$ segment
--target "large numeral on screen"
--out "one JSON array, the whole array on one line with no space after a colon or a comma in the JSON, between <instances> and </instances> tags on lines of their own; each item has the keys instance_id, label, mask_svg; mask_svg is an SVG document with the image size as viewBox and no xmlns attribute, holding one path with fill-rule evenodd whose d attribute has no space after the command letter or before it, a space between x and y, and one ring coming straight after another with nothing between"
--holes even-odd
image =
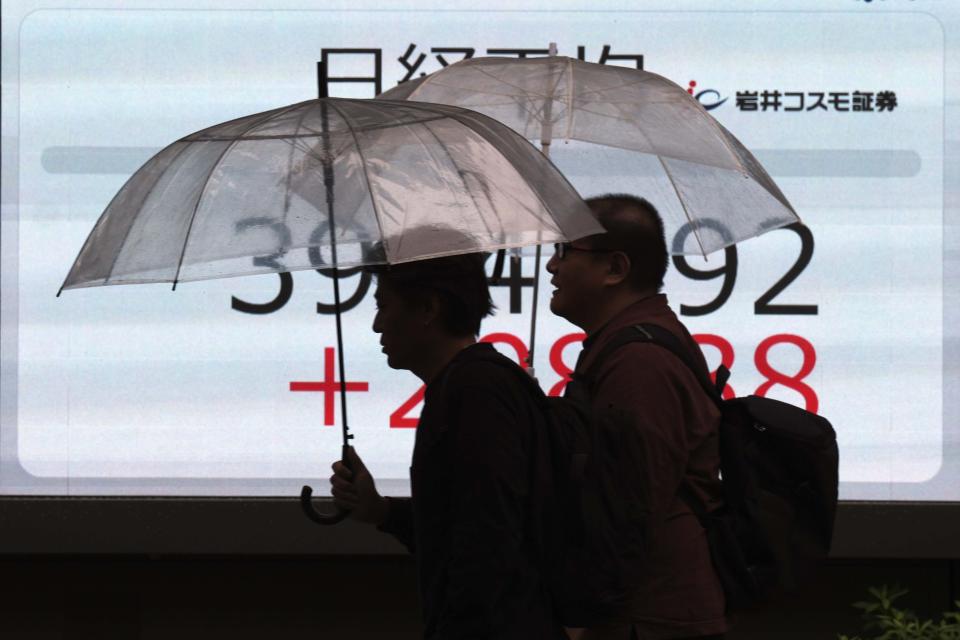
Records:
<instances>
[{"instance_id":1,"label":"large numeral on screen","mask_svg":"<svg viewBox=\"0 0 960 640\"><path fill-rule=\"evenodd\" d=\"M563 357L563 353L568 345L581 343L586 337L586 333L572 333L563 336L555 342L550 351L549 355L549 359L551 366L556 373L561 376L561 380L558 382L549 390L548 395L553 396L560 396L563 392L572 375L573 371L569 366L564 363Z\"/></svg>"},{"instance_id":2,"label":"large numeral on screen","mask_svg":"<svg viewBox=\"0 0 960 640\"><path fill-rule=\"evenodd\" d=\"M277 295L272 301L265 303L251 303L240 299L234 296L231 297L231 305L232 309L245 313L254 314L268 314L279 310L290 300L293 290L293 279L291 274L287 272L277 273L280 279L280 288Z\"/></svg>"},{"instance_id":3,"label":"large numeral on screen","mask_svg":"<svg viewBox=\"0 0 960 640\"><path fill-rule=\"evenodd\" d=\"M338 279L341 280L359 274L360 280L354 293L347 300L342 300L339 309L341 313L347 312L360 304L369 290L372 280L371 274L364 271L360 266L337 270ZM320 247L324 234L327 233L328 227L324 222L315 228L311 235L310 240L311 245L308 250L308 256L317 273L330 278L334 277L334 269L325 265L329 264L322 255ZM337 312L337 307L334 303L316 302L316 313L332 315ZM365 252L369 252L369 248L364 245Z\"/></svg>"},{"instance_id":4,"label":"large numeral on screen","mask_svg":"<svg viewBox=\"0 0 960 640\"><path fill-rule=\"evenodd\" d=\"M418 425L419 418L407 415L423 401L425 393L425 386L421 385L414 394L405 401L394 411L389 415L389 428L416 428Z\"/></svg>"},{"instance_id":5,"label":"large numeral on screen","mask_svg":"<svg viewBox=\"0 0 960 640\"><path fill-rule=\"evenodd\" d=\"M672 242L673 264L681 274L691 279L704 281L723 276L723 282L716 298L704 305L680 305L680 314L688 316L703 316L717 310L728 300L733 290L736 280L738 263L736 246L732 244L724 248L725 262L722 267L706 271L693 268L681 254L688 236L698 230L711 230L721 236L725 243L732 243L733 239L727 227L719 220L706 218L693 222L688 222L677 231Z\"/></svg>"},{"instance_id":6,"label":"large numeral on screen","mask_svg":"<svg viewBox=\"0 0 960 640\"><path fill-rule=\"evenodd\" d=\"M723 337L713 334L695 334L691 336L701 347L708 346L715 348L719 351L721 364L729 370L732 370L735 357L734 349L730 342ZM722 395L723 399L730 399L735 397L735 392L731 385L727 384L724 388ZM717 371L713 369L710 373L711 380L715 383L716 379Z\"/></svg>"},{"instance_id":7,"label":"large numeral on screen","mask_svg":"<svg viewBox=\"0 0 960 640\"><path fill-rule=\"evenodd\" d=\"M500 332L489 334L481 338L480 342L492 344L505 344L512 347L517 356L517 362L522 365L528 357L529 351L527 347L521 339L513 334Z\"/></svg>"},{"instance_id":8,"label":"large numeral on screen","mask_svg":"<svg viewBox=\"0 0 960 640\"><path fill-rule=\"evenodd\" d=\"M729 298L736 282L738 262L736 246L729 246L724 249L725 261L724 265L718 268L704 271L693 268L682 255L672 256L673 263L681 274L691 279L703 281L723 277L723 282L717 296L709 302L703 305L680 305L680 314L688 316L700 316L709 314L719 309Z\"/></svg>"},{"instance_id":9,"label":"large numeral on screen","mask_svg":"<svg viewBox=\"0 0 960 640\"><path fill-rule=\"evenodd\" d=\"M765 396L773 386L779 385L798 393L804 398L806 411L817 413L819 405L817 394L804 380L814 369L816 362L816 353L812 344L804 338L791 334L777 334L764 339L757 348L754 359L757 371L763 375L767 381L760 385L755 392L757 396ZM803 357L799 371L795 374L789 375L780 372L773 368L768 359L768 351L777 344L792 344L800 349Z\"/></svg>"},{"instance_id":10,"label":"large numeral on screen","mask_svg":"<svg viewBox=\"0 0 960 640\"><path fill-rule=\"evenodd\" d=\"M786 289L803 271L810 262L814 251L814 240L811 230L798 222L782 228L797 233L801 239L801 248L800 253L796 261L784 276L779 280L764 294L755 301L754 312L758 315L818 315L818 305L776 304L771 304L772 300Z\"/></svg>"},{"instance_id":11,"label":"large numeral on screen","mask_svg":"<svg viewBox=\"0 0 960 640\"><path fill-rule=\"evenodd\" d=\"M411 411L417 407L423 401L425 393L425 386L421 386L417 391L406 400L394 411L389 415L389 428L416 428L418 424L418 418L409 415ZM495 344L506 344L513 348L517 356L517 360L520 364L525 361L528 355L528 348L519 337L508 333L491 333L481 338L480 342Z\"/></svg>"},{"instance_id":12,"label":"large numeral on screen","mask_svg":"<svg viewBox=\"0 0 960 640\"><path fill-rule=\"evenodd\" d=\"M264 256L252 257L254 266L266 266L279 271L283 267L278 261L285 253L284 247L289 246L291 239L289 228L283 223L267 217L252 217L238 221L235 226L237 233L254 228L269 228L277 235L280 248L275 253ZM280 288L276 297L268 303L251 303L232 296L231 301L231 308L244 313L255 314L268 314L279 310L290 300L293 290L293 279L290 273L286 272L278 273L280 280Z\"/></svg>"}]
</instances>

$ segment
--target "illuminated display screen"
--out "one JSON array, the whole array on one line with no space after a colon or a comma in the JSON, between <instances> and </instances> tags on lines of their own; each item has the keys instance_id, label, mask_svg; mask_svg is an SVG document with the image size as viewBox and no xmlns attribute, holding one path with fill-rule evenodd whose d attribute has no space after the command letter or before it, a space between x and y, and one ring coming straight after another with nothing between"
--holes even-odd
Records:
<instances>
[{"instance_id":1,"label":"illuminated display screen","mask_svg":"<svg viewBox=\"0 0 960 640\"><path fill-rule=\"evenodd\" d=\"M561 55L655 71L688 90L763 163L807 226L777 230L707 257L674 258L665 286L671 305L698 339L711 366L727 363L736 395L763 394L820 412L836 426L841 454L841 499L960 500L960 414L958 377L960 134L957 60L960 11L941 2L804 2L804 12L751 12L756 3L685 3L686 11L568 10L381 10L361 1L343 9L258 10L224 0L190 12L142 2L136 9L40 8L12 1L3 7L3 344L0 494L295 496L304 480L323 490L341 438L331 278L314 271L190 283L93 288L55 294L91 228L114 194L143 162L171 141L212 124L317 96L316 60L327 58L330 96L368 97L468 56L540 56L555 41ZM370 275L352 274L343 279L349 417L357 448L387 494L408 495L407 474L423 389L411 373L388 369L371 326L374 310ZM607 192L636 192L657 204L661 195L626 151L556 142L551 157L584 197ZM508 262L493 292L499 313L485 322L481 336L512 357L526 355L535 260L525 253L518 263ZM535 365L544 390L558 393L579 349L579 330L549 313L549 274L542 272Z\"/></svg>"}]
</instances>

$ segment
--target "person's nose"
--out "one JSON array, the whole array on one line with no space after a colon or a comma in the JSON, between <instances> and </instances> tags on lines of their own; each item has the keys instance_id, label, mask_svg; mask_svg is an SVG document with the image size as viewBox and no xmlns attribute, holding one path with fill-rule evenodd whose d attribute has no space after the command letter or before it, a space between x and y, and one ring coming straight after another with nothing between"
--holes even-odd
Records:
<instances>
[{"instance_id":1,"label":"person's nose","mask_svg":"<svg viewBox=\"0 0 960 640\"><path fill-rule=\"evenodd\" d=\"M378 334L382 334L382 324L379 311L378 310L374 317L372 328L373 332Z\"/></svg>"},{"instance_id":2,"label":"person's nose","mask_svg":"<svg viewBox=\"0 0 960 640\"><path fill-rule=\"evenodd\" d=\"M555 252L548 261L546 266L546 270L551 274L555 274L557 271L559 260Z\"/></svg>"}]
</instances>

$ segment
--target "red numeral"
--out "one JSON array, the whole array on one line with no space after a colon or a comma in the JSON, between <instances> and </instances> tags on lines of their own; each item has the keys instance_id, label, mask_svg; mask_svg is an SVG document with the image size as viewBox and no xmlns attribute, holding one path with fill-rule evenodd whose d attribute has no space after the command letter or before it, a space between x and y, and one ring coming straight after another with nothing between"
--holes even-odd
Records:
<instances>
[{"instance_id":1,"label":"red numeral","mask_svg":"<svg viewBox=\"0 0 960 640\"><path fill-rule=\"evenodd\" d=\"M417 428L419 417L406 415L423 401L425 392L425 386L421 385L415 393L403 403L400 407L390 414L389 423L389 428Z\"/></svg>"},{"instance_id":2,"label":"red numeral","mask_svg":"<svg viewBox=\"0 0 960 640\"><path fill-rule=\"evenodd\" d=\"M799 393L805 399L806 410L816 413L819 405L818 398L815 391L803 381L812 371L816 363L816 354L813 345L802 337L791 334L777 334L764 339L756 349L754 359L756 368L767 380L755 390L756 395L765 396L773 386L780 385ZM560 396L572 375L572 368L563 361L564 350L572 344L579 344L586 337L584 333L571 333L561 337L552 345L549 355L550 366L562 378L549 389L549 396ZM774 346L785 343L794 345L800 348L803 354L803 361L799 371L793 375L786 375L774 369L768 362L768 352ZM409 415L424 399L425 387L421 387L390 415L389 424L390 428L416 428L419 417ZM732 370L735 358L734 348L728 340L715 334L696 334L692 337L701 347L708 346L719 350L721 364ZM509 345L516 354L518 362L523 363L528 356L528 349L521 339L511 333L492 333L481 338L481 342ZM723 391L723 397L728 400L736 395L732 387L728 384ZM715 380L717 371L711 371L711 378Z\"/></svg>"},{"instance_id":3,"label":"red numeral","mask_svg":"<svg viewBox=\"0 0 960 640\"><path fill-rule=\"evenodd\" d=\"M551 366L556 373L561 376L561 380L554 385L549 391L548 395L553 396L560 396L568 383L573 370L565 364L562 357L564 349L571 344L576 343L581 343L586 337L586 333L572 333L561 337L555 342L550 351L549 358Z\"/></svg>"},{"instance_id":4,"label":"red numeral","mask_svg":"<svg viewBox=\"0 0 960 640\"><path fill-rule=\"evenodd\" d=\"M818 407L818 399L815 391L802 380L812 372L816 362L816 354L813 345L808 341L800 336L789 334L779 334L768 337L760 343L756 351L754 360L756 368L767 380L754 392L759 396L765 396L769 389L778 384L801 394L805 400L806 410L816 414ZM803 354L803 361L799 370L794 376L789 376L775 370L768 362L768 352L771 347L784 343L792 344L800 348Z\"/></svg>"},{"instance_id":5,"label":"red numeral","mask_svg":"<svg viewBox=\"0 0 960 640\"><path fill-rule=\"evenodd\" d=\"M735 358L734 347L723 337L713 334L695 334L691 337L701 346L705 345L715 348L720 352L721 364L731 371ZM721 396L725 399L730 399L736 396L732 387L727 383ZM711 380L716 381L716 370L710 372Z\"/></svg>"},{"instance_id":6,"label":"red numeral","mask_svg":"<svg viewBox=\"0 0 960 640\"><path fill-rule=\"evenodd\" d=\"M389 428L416 428L420 419L416 416L410 416L409 413L422 403L425 393L425 387L421 386L415 393L402 403L400 407L389 415ZM524 362L528 354L528 349L521 339L510 333L492 333L481 338L481 342L494 344L498 343L510 345L517 354L518 362Z\"/></svg>"},{"instance_id":7,"label":"red numeral","mask_svg":"<svg viewBox=\"0 0 960 640\"><path fill-rule=\"evenodd\" d=\"M528 348L520 338L515 335L508 333L501 332L499 333L491 333L481 338L480 342L495 344L506 344L512 347L517 356L517 362L522 365L526 360L529 354Z\"/></svg>"}]
</instances>

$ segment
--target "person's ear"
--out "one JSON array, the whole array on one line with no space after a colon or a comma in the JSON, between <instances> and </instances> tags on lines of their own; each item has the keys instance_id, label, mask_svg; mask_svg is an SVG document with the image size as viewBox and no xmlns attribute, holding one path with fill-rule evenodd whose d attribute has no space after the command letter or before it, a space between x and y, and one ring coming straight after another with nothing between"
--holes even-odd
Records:
<instances>
[{"instance_id":1,"label":"person's ear","mask_svg":"<svg viewBox=\"0 0 960 640\"><path fill-rule=\"evenodd\" d=\"M432 291L424 298L421 308L421 319L424 327L437 323L441 313L441 302L439 293Z\"/></svg>"},{"instance_id":2,"label":"person's ear","mask_svg":"<svg viewBox=\"0 0 960 640\"><path fill-rule=\"evenodd\" d=\"M620 284L628 280L631 270L631 263L630 258L623 252L619 251L615 251L610 253L610 255L607 266L607 272L605 276L605 284L615 286Z\"/></svg>"}]
</instances>

